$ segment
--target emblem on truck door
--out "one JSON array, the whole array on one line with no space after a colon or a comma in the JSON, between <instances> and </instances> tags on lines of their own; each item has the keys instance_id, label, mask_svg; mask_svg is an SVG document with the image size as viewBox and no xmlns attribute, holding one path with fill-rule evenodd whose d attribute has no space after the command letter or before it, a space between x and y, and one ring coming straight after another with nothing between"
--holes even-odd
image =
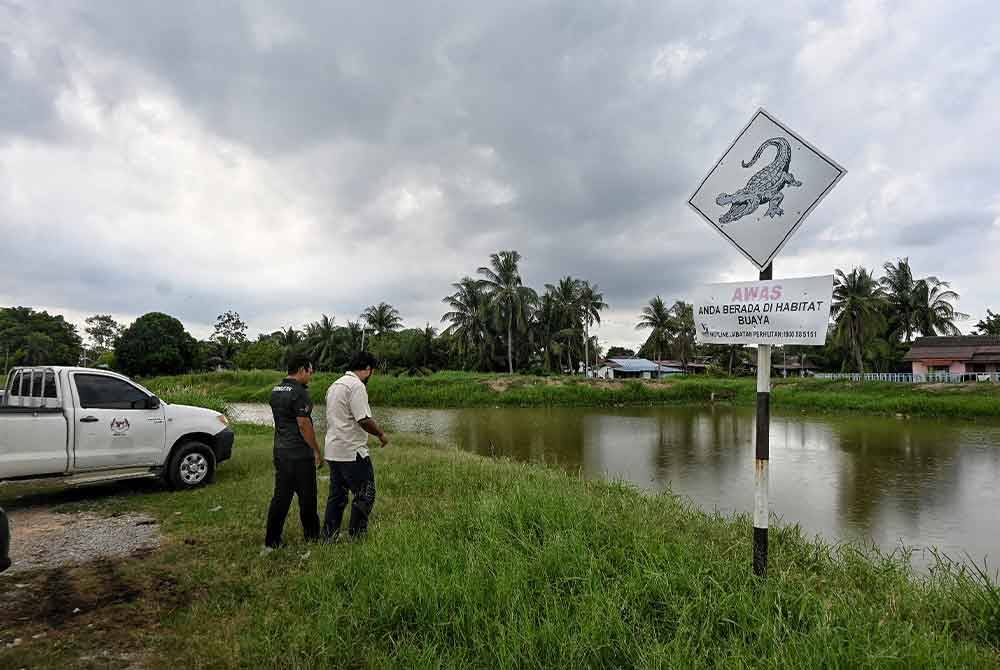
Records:
<instances>
[{"instance_id":1,"label":"emblem on truck door","mask_svg":"<svg viewBox=\"0 0 1000 670\"><path fill-rule=\"evenodd\" d=\"M116 417L111 420L110 427L113 435L122 435L128 432L130 428L130 424L127 418L122 417L120 418Z\"/></svg>"}]
</instances>

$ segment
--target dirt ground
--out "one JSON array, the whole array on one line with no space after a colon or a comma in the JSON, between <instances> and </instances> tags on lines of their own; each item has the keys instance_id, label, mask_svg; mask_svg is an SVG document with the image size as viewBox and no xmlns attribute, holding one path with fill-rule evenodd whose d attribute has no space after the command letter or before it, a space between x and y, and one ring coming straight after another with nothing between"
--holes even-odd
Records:
<instances>
[{"instance_id":1,"label":"dirt ground","mask_svg":"<svg viewBox=\"0 0 1000 670\"><path fill-rule=\"evenodd\" d=\"M614 390L619 390L623 388L623 383L609 380L602 380L593 382L593 386L597 388L603 389Z\"/></svg>"},{"instance_id":2,"label":"dirt ground","mask_svg":"<svg viewBox=\"0 0 1000 670\"><path fill-rule=\"evenodd\" d=\"M511 381L504 379L496 379L488 382L487 384L492 391L499 393L504 393L508 388L511 384Z\"/></svg>"},{"instance_id":3,"label":"dirt ground","mask_svg":"<svg viewBox=\"0 0 1000 670\"><path fill-rule=\"evenodd\" d=\"M186 599L172 576L159 569L135 569L133 561L141 561L161 545L157 521L144 515L122 514L105 517L91 513L60 514L45 508L32 508L10 512L13 568L0 575L0 667L45 667L46 649L52 645L74 650L79 668L112 667L136 670L145 666L142 652L137 650L134 637L157 622L156 611L181 605Z\"/></svg>"},{"instance_id":4,"label":"dirt ground","mask_svg":"<svg viewBox=\"0 0 1000 670\"><path fill-rule=\"evenodd\" d=\"M951 383L927 383L918 385L919 389L932 392L967 393L975 392L978 388L976 383L964 383L959 385Z\"/></svg>"},{"instance_id":5,"label":"dirt ground","mask_svg":"<svg viewBox=\"0 0 1000 670\"><path fill-rule=\"evenodd\" d=\"M11 549L12 566L0 579L8 579L20 572L86 563L94 560L126 557L136 553L156 549L160 543L159 527L154 518L135 514L119 514L107 517L85 512L65 514L56 513L46 508L31 508L23 510L12 510L9 515L12 536Z\"/></svg>"}]
</instances>

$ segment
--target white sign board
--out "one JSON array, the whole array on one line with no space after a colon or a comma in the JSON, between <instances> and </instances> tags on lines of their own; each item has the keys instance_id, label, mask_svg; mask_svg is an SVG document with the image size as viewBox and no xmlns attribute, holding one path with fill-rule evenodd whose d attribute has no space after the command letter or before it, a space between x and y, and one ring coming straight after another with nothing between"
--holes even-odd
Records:
<instances>
[{"instance_id":1,"label":"white sign board","mask_svg":"<svg viewBox=\"0 0 1000 670\"><path fill-rule=\"evenodd\" d=\"M766 110L760 109L709 173L689 200L689 204L713 227L763 271L807 216L847 171L775 119Z\"/></svg>"},{"instance_id":2,"label":"white sign board","mask_svg":"<svg viewBox=\"0 0 1000 670\"><path fill-rule=\"evenodd\" d=\"M833 275L814 277L733 283L710 284L699 288L692 299L698 344L728 344L823 345L826 341L833 287Z\"/></svg>"}]
</instances>

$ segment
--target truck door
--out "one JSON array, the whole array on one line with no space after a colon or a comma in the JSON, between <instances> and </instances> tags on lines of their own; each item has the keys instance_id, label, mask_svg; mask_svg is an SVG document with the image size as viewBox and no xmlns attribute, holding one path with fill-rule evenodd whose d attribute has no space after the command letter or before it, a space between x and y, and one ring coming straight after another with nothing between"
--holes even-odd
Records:
<instances>
[{"instance_id":1,"label":"truck door","mask_svg":"<svg viewBox=\"0 0 1000 670\"><path fill-rule=\"evenodd\" d=\"M74 471L150 465L160 465L165 441L164 407L151 408L151 396L126 380L111 376L92 373L73 373L73 379L78 399L78 408L75 415L76 429L75 460Z\"/></svg>"}]
</instances>

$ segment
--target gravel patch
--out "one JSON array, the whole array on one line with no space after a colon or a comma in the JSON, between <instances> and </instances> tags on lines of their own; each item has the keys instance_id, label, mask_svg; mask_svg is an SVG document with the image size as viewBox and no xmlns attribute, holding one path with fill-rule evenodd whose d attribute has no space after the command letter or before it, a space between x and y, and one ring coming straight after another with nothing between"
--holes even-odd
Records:
<instances>
[{"instance_id":1,"label":"gravel patch","mask_svg":"<svg viewBox=\"0 0 1000 670\"><path fill-rule=\"evenodd\" d=\"M123 513L107 517L88 512L61 514L45 509L30 509L9 511L11 531L11 557L13 564L0 578L25 571L79 564L103 558L120 558L158 548L160 544L159 526L154 518L140 514Z\"/></svg>"}]
</instances>

